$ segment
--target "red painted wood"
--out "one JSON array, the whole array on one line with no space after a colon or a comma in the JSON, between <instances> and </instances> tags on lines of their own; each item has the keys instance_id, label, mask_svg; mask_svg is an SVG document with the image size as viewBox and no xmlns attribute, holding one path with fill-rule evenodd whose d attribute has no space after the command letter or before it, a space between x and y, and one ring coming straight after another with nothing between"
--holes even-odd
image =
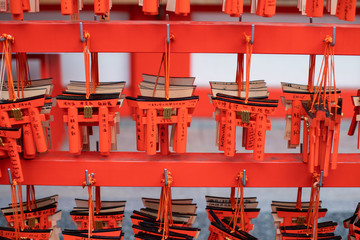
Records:
<instances>
[{"instance_id":1,"label":"red painted wood","mask_svg":"<svg viewBox=\"0 0 360 240\"><path fill-rule=\"evenodd\" d=\"M96 184L100 186L157 187L161 186L164 168L171 172L174 179L173 187L235 187L237 183L235 179L239 172L245 169L248 177L247 187L310 187L312 178L307 169L307 164L302 163L300 154L265 154L265 160L261 162L254 161L252 154L237 153L234 157L227 157L220 153L193 153L162 155L158 154L151 156L137 152L113 152L107 157L103 157L97 152L85 152L81 154L81 158L72 156L69 152L51 152L39 155L35 160L21 160L24 174L24 185L47 185L80 186L85 179L85 169L95 173ZM360 154L339 154L339 161L337 169L330 172L329 176L324 179L324 187L360 187L360 180L357 175L360 170ZM0 161L0 170L4 173L10 165L10 160L4 159ZM0 184L8 184L8 178L0 178Z\"/></svg>"},{"instance_id":2,"label":"red painted wood","mask_svg":"<svg viewBox=\"0 0 360 240\"><path fill-rule=\"evenodd\" d=\"M335 55L360 55L360 46L357 41L360 37L360 25L352 25L313 24L287 23L255 23L255 32L253 53L276 54L323 54L324 45L323 41L326 35L332 35L332 27L337 25ZM102 22L86 21L83 28L91 34L91 51L102 52L163 52L164 48L163 40L166 34L166 21L122 21ZM170 30L175 36L171 49L173 53L230 53L245 52L244 32L250 36L252 23L238 22L186 22L170 21ZM80 38L79 24L62 21L40 22L4 22L0 23L1 31L12 35L16 38L13 47L13 52L81 52L83 48Z\"/></svg>"},{"instance_id":3,"label":"red painted wood","mask_svg":"<svg viewBox=\"0 0 360 240\"><path fill-rule=\"evenodd\" d=\"M214 113L214 108L212 104L210 104L208 96L211 93L210 84L209 87L198 87L194 94L199 96L199 101L197 106L195 109L193 116L196 117L212 117L213 111ZM351 118L353 114L353 106L351 96L356 96L357 88L352 89L348 88L343 88L345 89L341 89L341 95L343 99L343 108L344 118ZM269 90L270 93L269 98L272 99L279 99L279 105L274 113L271 117L281 118L285 118L285 109L280 100L280 96L284 96L281 88L270 87Z\"/></svg>"}]
</instances>

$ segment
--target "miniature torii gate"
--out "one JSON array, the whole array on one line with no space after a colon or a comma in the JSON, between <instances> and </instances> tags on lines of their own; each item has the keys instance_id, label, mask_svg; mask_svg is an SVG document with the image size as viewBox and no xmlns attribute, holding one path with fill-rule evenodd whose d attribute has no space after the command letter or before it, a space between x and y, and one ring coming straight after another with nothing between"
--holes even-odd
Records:
<instances>
[{"instance_id":1,"label":"miniature torii gate","mask_svg":"<svg viewBox=\"0 0 360 240\"><path fill-rule=\"evenodd\" d=\"M224 150L226 156L235 156L236 134L236 126L240 126L244 128L248 129L247 144L250 149L254 148L254 159L261 161L264 159L265 137L266 131L271 129L271 122L266 118L276 110L277 104L273 102L268 103L264 100L263 102L254 100L253 102L249 101L246 105L243 100L232 98L234 99L218 96L220 97L212 97L213 105L220 110L220 114L216 116L216 120L220 122L219 147L220 150ZM241 113L238 118L237 113ZM253 140L253 144L248 143Z\"/></svg>"},{"instance_id":2,"label":"miniature torii gate","mask_svg":"<svg viewBox=\"0 0 360 240\"><path fill-rule=\"evenodd\" d=\"M193 97L179 98L166 100L162 99L138 97L139 98L126 97L128 103L134 110L133 118L136 122L137 142L137 149L140 151L146 151L147 154L152 155L156 154L157 148L157 136L159 136L160 148L162 154L169 154L169 139L168 126L175 124L175 129L173 150L178 153L186 153L187 132L187 128L190 124L192 120L192 114L198 102L198 96L191 96Z\"/></svg>"}]
</instances>

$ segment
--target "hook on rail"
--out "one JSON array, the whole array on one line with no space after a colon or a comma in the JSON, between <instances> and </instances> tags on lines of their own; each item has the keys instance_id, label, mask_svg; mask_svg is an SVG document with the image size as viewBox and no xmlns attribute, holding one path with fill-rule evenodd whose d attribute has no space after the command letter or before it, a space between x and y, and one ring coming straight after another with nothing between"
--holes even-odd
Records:
<instances>
[{"instance_id":1,"label":"hook on rail","mask_svg":"<svg viewBox=\"0 0 360 240\"><path fill-rule=\"evenodd\" d=\"M168 186L168 177L167 170L165 167L164 172L165 186Z\"/></svg>"},{"instance_id":2,"label":"hook on rail","mask_svg":"<svg viewBox=\"0 0 360 240\"><path fill-rule=\"evenodd\" d=\"M170 42L170 26L168 22L166 25L166 30L167 30L166 34L168 34L166 36L167 40L167 44L171 43ZM169 16L170 15L166 14L166 21L169 21Z\"/></svg>"},{"instance_id":3,"label":"hook on rail","mask_svg":"<svg viewBox=\"0 0 360 240\"><path fill-rule=\"evenodd\" d=\"M88 39L84 38L83 26L83 23L81 22L79 22L80 32L80 38L81 42L84 42Z\"/></svg>"},{"instance_id":4,"label":"hook on rail","mask_svg":"<svg viewBox=\"0 0 360 240\"><path fill-rule=\"evenodd\" d=\"M336 38L336 26L333 26L332 42L330 45L333 46L335 46Z\"/></svg>"},{"instance_id":5,"label":"hook on rail","mask_svg":"<svg viewBox=\"0 0 360 240\"><path fill-rule=\"evenodd\" d=\"M323 178L324 172L323 169L320 173L319 187L322 187L323 183Z\"/></svg>"},{"instance_id":6,"label":"hook on rail","mask_svg":"<svg viewBox=\"0 0 360 240\"><path fill-rule=\"evenodd\" d=\"M9 167L8 169L8 173L9 181L10 185L13 185L12 176L11 175L11 171Z\"/></svg>"},{"instance_id":7,"label":"hook on rail","mask_svg":"<svg viewBox=\"0 0 360 240\"><path fill-rule=\"evenodd\" d=\"M251 37L250 44L253 45L254 41L254 35L255 27L253 23L251 26Z\"/></svg>"},{"instance_id":8,"label":"hook on rail","mask_svg":"<svg viewBox=\"0 0 360 240\"><path fill-rule=\"evenodd\" d=\"M90 186L91 184L89 179L89 174L88 170L85 170L85 176L86 182L86 186ZM93 173L91 173L90 176L93 178L95 174Z\"/></svg>"},{"instance_id":9,"label":"hook on rail","mask_svg":"<svg viewBox=\"0 0 360 240\"><path fill-rule=\"evenodd\" d=\"M246 185L246 178L247 180L246 173L246 169L244 169L243 172L243 177L241 178L242 184L245 188Z\"/></svg>"}]
</instances>

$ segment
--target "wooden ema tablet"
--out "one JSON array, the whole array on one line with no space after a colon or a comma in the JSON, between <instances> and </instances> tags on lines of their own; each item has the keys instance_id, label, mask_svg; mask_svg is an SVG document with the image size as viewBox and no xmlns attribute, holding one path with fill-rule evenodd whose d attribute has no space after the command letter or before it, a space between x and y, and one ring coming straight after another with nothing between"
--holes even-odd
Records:
<instances>
[{"instance_id":1,"label":"wooden ema tablet","mask_svg":"<svg viewBox=\"0 0 360 240\"><path fill-rule=\"evenodd\" d=\"M95 228L99 227L99 229L108 229L122 227L122 224L124 216L124 212L114 212L110 213L94 213ZM70 215L72 219L78 227L79 230L84 230L88 229L89 217L88 213L79 213L72 211Z\"/></svg>"},{"instance_id":2,"label":"wooden ema tablet","mask_svg":"<svg viewBox=\"0 0 360 240\"><path fill-rule=\"evenodd\" d=\"M219 150L224 150L226 138L225 136L226 126L226 122L222 122L218 120L220 115L226 119L226 110L220 109L215 110L219 114L215 118L218 122L219 126L217 132L218 138L217 143L218 141ZM254 150L255 144L255 129L251 127L249 128L245 127L243 130L242 146L247 150ZM270 100L264 97L257 99L249 99L249 104L264 106L268 105L270 106L278 103L278 100ZM245 99L233 96L218 93L216 98L231 102L236 101L240 101L241 104L244 104ZM247 122L250 118L248 111L242 111L236 113L238 114L240 113L240 119L245 119ZM221 116L220 119L224 119ZM254 121L254 116L253 119Z\"/></svg>"},{"instance_id":3,"label":"wooden ema tablet","mask_svg":"<svg viewBox=\"0 0 360 240\"><path fill-rule=\"evenodd\" d=\"M94 3L94 13L95 15L99 15L101 16L106 14L110 11L110 7L109 0L95 0Z\"/></svg>"},{"instance_id":4,"label":"wooden ema tablet","mask_svg":"<svg viewBox=\"0 0 360 240\"><path fill-rule=\"evenodd\" d=\"M294 219L305 219L307 215L308 210L306 209L298 210L300 209L287 209L277 208L277 212L276 213L279 218L283 218L283 220L280 224L280 226L290 226L297 225L297 221L299 220L294 221ZM326 213L327 213L327 209L323 208L319 208L318 217L319 218L325 217Z\"/></svg>"},{"instance_id":5,"label":"wooden ema tablet","mask_svg":"<svg viewBox=\"0 0 360 240\"><path fill-rule=\"evenodd\" d=\"M163 229L161 230L160 231L158 227L149 227L148 225L146 226L133 225L132 227L133 227L134 234L138 234L141 232L154 236L163 236ZM172 230L170 227L169 232L169 237L172 237L178 239L194 239L194 237L186 234L173 231Z\"/></svg>"},{"instance_id":6,"label":"wooden ema tablet","mask_svg":"<svg viewBox=\"0 0 360 240\"><path fill-rule=\"evenodd\" d=\"M276 0L258 0L256 8L256 14L263 17L272 17L274 14L275 16L276 8Z\"/></svg>"},{"instance_id":7,"label":"wooden ema tablet","mask_svg":"<svg viewBox=\"0 0 360 240\"><path fill-rule=\"evenodd\" d=\"M61 0L61 11L62 15L72 15L79 12L78 0Z\"/></svg>"},{"instance_id":8,"label":"wooden ema tablet","mask_svg":"<svg viewBox=\"0 0 360 240\"><path fill-rule=\"evenodd\" d=\"M36 152L46 152L48 149L44 131L42 124L46 119L45 115L40 112L45 103L45 95L27 98L19 99L15 101L7 100L0 100L0 126L5 127L21 127L23 130L23 135L22 140L23 144L24 158L31 159L35 158Z\"/></svg>"},{"instance_id":9,"label":"wooden ema tablet","mask_svg":"<svg viewBox=\"0 0 360 240\"><path fill-rule=\"evenodd\" d=\"M222 150L226 156L234 156L236 151L235 149L236 143L236 127L238 126L242 127L248 131L245 142L248 144L248 148L254 150L254 159L260 161L264 160L265 137L266 131L271 129L271 122L267 118L267 116L272 114L276 110L277 104L272 103L268 104L265 102L261 103L249 101L246 105L244 101L217 97L213 97L212 100L215 107L220 110L220 114L216 115L216 120L220 123L219 144L219 150Z\"/></svg>"},{"instance_id":10,"label":"wooden ema tablet","mask_svg":"<svg viewBox=\"0 0 360 240\"><path fill-rule=\"evenodd\" d=\"M125 206L126 202L127 201L105 201L101 200L101 208L105 208L117 206ZM77 207L83 207L88 208L88 200L84 199L75 199L76 208ZM94 207L95 205L95 201L93 201L94 203Z\"/></svg>"},{"instance_id":11,"label":"wooden ema tablet","mask_svg":"<svg viewBox=\"0 0 360 240\"><path fill-rule=\"evenodd\" d=\"M15 179L19 182L23 182L24 179L19 155L19 152L21 152L21 147L17 145L17 142L15 141L21 137L21 129L19 128L0 127L0 150L6 154L5 156L0 156L3 157L9 157L11 164L11 170L13 179Z\"/></svg>"},{"instance_id":12,"label":"wooden ema tablet","mask_svg":"<svg viewBox=\"0 0 360 240\"><path fill-rule=\"evenodd\" d=\"M220 220L225 218L226 219L230 219L232 218L234 214L234 210L230 209L226 209L211 207L207 207L206 210L208 214L208 217L210 221L215 221L214 217L210 214L210 210L213 211L213 212ZM245 222L245 231L248 232L253 229L254 226L251 221L252 219L257 218L258 215L260 211L260 209L246 209L244 210ZM239 220L238 223L240 220L239 218Z\"/></svg>"},{"instance_id":13,"label":"wooden ema tablet","mask_svg":"<svg viewBox=\"0 0 360 240\"><path fill-rule=\"evenodd\" d=\"M286 119L290 119L290 123L289 125L287 120L286 125L287 123L286 128L285 138L288 139L290 148L291 147L295 147L299 145L300 143L300 139L301 121L306 114L306 112L303 108L302 105L302 101L305 100L310 100L311 96L310 94L304 93L298 93L284 92L283 91L286 104L285 103L286 115ZM292 103L288 106L287 102L291 102ZM306 129L306 126L304 121L304 129ZM290 127L287 126L290 125Z\"/></svg>"},{"instance_id":14,"label":"wooden ema tablet","mask_svg":"<svg viewBox=\"0 0 360 240\"><path fill-rule=\"evenodd\" d=\"M340 97L338 102L339 108L332 107L330 111L324 110L322 104L314 106L318 109L313 113L307 111L307 114L309 121L308 139L304 138L304 142L308 140L308 149L303 148L303 152L308 153L308 162L309 172L312 173L315 171L315 168L319 167L321 171L324 171L324 177L328 176L329 169L333 170L336 169L337 163L338 150L339 142L340 130L340 126L342 115L342 100ZM307 104L303 102L303 106L306 108Z\"/></svg>"},{"instance_id":15,"label":"wooden ema tablet","mask_svg":"<svg viewBox=\"0 0 360 240\"><path fill-rule=\"evenodd\" d=\"M145 233L143 232L139 232L139 233L135 235L135 240L163 240L163 237L161 236L157 236L150 234ZM186 240L186 238L180 238L168 237L167 240L182 240L182 239Z\"/></svg>"},{"instance_id":16,"label":"wooden ema tablet","mask_svg":"<svg viewBox=\"0 0 360 240\"><path fill-rule=\"evenodd\" d=\"M48 229L54 227L52 221L49 221L49 217L54 214L55 214L57 206L57 204L52 204L52 205L41 208L31 211L24 211L24 220L25 220L27 224L25 224L27 229ZM7 213L4 213L5 218L10 225L13 226L15 218L12 211ZM20 212L19 211L18 218L19 223L21 220Z\"/></svg>"},{"instance_id":17,"label":"wooden ema tablet","mask_svg":"<svg viewBox=\"0 0 360 240\"><path fill-rule=\"evenodd\" d=\"M114 126L115 113L119 111L118 101L119 99L117 94L111 94L107 95L101 95L90 97L90 99L86 99L85 96L71 96L61 95L57 96L57 103L59 107L65 110L64 121L68 126L69 148L69 152L76 155L80 155L83 146L82 133L82 126L99 126L99 151L101 155L105 156L109 155L111 148L111 126Z\"/></svg>"},{"instance_id":18,"label":"wooden ema tablet","mask_svg":"<svg viewBox=\"0 0 360 240\"><path fill-rule=\"evenodd\" d=\"M245 233L247 232L238 231L238 230L232 233L231 230L228 229L223 226L220 225L213 221L209 227L209 230L210 232L208 240L240 240L238 239L245 240L254 240L258 239L248 234Z\"/></svg>"},{"instance_id":19,"label":"wooden ema tablet","mask_svg":"<svg viewBox=\"0 0 360 240\"><path fill-rule=\"evenodd\" d=\"M91 236L90 236L86 233L79 233L69 232L66 230L64 230L62 234L64 239L67 240L85 240L90 239L109 240L122 240L124 237L124 233L122 232L120 232L120 234L116 236L108 236L98 235L98 233L94 234L95 230Z\"/></svg>"},{"instance_id":20,"label":"wooden ema tablet","mask_svg":"<svg viewBox=\"0 0 360 240\"><path fill-rule=\"evenodd\" d=\"M13 20L23 20L23 9L22 0L11 0L10 3L10 11L12 15Z\"/></svg>"},{"instance_id":21,"label":"wooden ema tablet","mask_svg":"<svg viewBox=\"0 0 360 240\"><path fill-rule=\"evenodd\" d=\"M195 222L197 215L198 214L186 214L182 213L172 212L172 215L173 221L182 222L186 222L187 224L187 226L193 226L191 225ZM153 209L147 208L142 208L141 207L140 212L148 214L154 216L152 217L157 217L158 215L158 211Z\"/></svg>"},{"instance_id":22,"label":"wooden ema tablet","mask_svg":"<svg viewBox=\"0 0 360 240\"><path fill-rule=\"evenodd\" d=\"M198 101L197 95L192 97L172 99L167 100L154 98L140 97L136 98L126 97L129 106L134 109L133 120L136 121L137 145L137 150L142 151L146 151L147 154L151 155L155 155L158 148L162 151L160 152L165 155L169 153L169 125L175 125L173 149L176 153L186 153L187 135L187 128L190 124L192 120L192 114ZM157 143L157 136L159 138L159 148Z\"/></svg>"},{"instance_id":23,"label":"wooden ema tablet","mask_svg":"<svg viewBox=\"0 0 360 240\"><path fill-rule=\"evenodd\" d=\"M38 199L37 198L35 202L37 207L38 208L39 208L47 206L58 202L58 195L54 195L47 197ZM24 210L27 210L27 202L22 202ZM14 205L11 203L10 202L9 207L11 207ZM19 203L18 202L16 206L19 207Z\"/></svg>"},{"instance_id":24,"label":"wooden ema tablet","mask_svg":"<svg viewBox=\"0 0 360 240\"><path fill-rule=\"evenodd\" d=\"M286 113L286 126L285 139L289 140L289 148L294 148L300 144L300 138L301 120L303 120L306 115L306 111L302 106L302 101L310 101L313 93L308 90L308 86L299 84L289 83L282 82L281 84L283 91L285 101L282 102L285 107ZM308 129L307 128L305 120L303 126L305 138L307 138L308 132L304 130ZM327 89L327 93L331 92L334 93L334 89ZM304 162L307 162L307 156L303 155ZM303 143L307 149L307 143L305 140ZM341 93L337 89L337 93ZM334 99L334 97L331 98Z\"/></svg>"},{"instance_id":25,"label":"wooden ema tablet","mask_svg":"<svg viewBox=\"0 0 360 240\"><path fill-rule=\"evenodd\" d=\"M307 233L307 226L305 225L297 225L293 226L280 226L280 232L283 233L305 234ZM337 226L337 223L335 222L321 222L323 223L318 223L318 230L317 228L318 233L329 233L334 232Z\"/></svg>"},{"instance_id":26,"label":"wooden ema tablet","mask_svg":"<svg viewBox=\"0 0 360 240\"><path fill-rule=\"evenodd\" d=\"M49 239L51 234L52 234L52 230L51 229L39 230L23 229L25 230L20 230L19 235L20 239L24 239L43 240L47 240ZM16 239L16 235L15 230L14 228L0 227L0 237L2 237L10 239Z\"/></svg>"},{"instance_id":27,"label":"wooden ema tablet","mask_svg":"<svg viewBox=\"0 0 360 240\"><path fill-rule=\"evenodd\" d=\"M344 228L348 228L349 229L349 233L348 236L355 236L355 231L354 224L358 222L359 221L359 217L360 203L358 203L353 215L349 218L348 218L343 221Z\"/></svg>"},{"instance_id":28,"label":"wooden ema tablet","mask_svg":"<svg viewBox=\"0 0 360 240\"><path fill-rule=\"evenodd\" d=\"M117 237L119 238L122 232L122 228L120 226L119 228L103 229L97 229L92 232L93 237L94 236L109 237ZM75 239L71 237L81 237L81 235L86 235L86 239L88 235L88 230L75 230L65 229L62 233L64 237L64 239ZM66 236L66 237L64 236L65 234Z\"/></svg>"},{"instance_id":29,"label":"wooden ema tablet","mask_svg":"<svg viewBox=\"0 0 360 240\"><path fill-rule=\"evenodd\" d=\"M306 235L308 234L298 234L284 233L282 236L282 240L313 240L314 238L312 234ZM339 236L335 236L334 233L320 233L317 235L317 239L330 240L340 240L343 239Z\"/></svg>"},{"instance_id":30,"label":"wooden ema tablet","mask_svg":"<svg viewBox=\"0 0 360 240\"><path fill-rule=\"evenodd\" d=\"M191 237L197 239L200 233L200 229L191 227L179 226L171 225L169 228L170 231L177 234L182 234L187 235ZM138 226L135 229L133 228L135 234L139 234L137 233L141 231L145 232L144 231L142 227L149 228L154 228L157 230L159 230L160 224L159 222L141 221L137 224L133 224L134 226Z\"/></svg>"},{"instance_id":31,"label":"wooden ema tablet","mask_svg":"<svg viewBox=\"0 0 360 240\"><path fill-rule=\"evenodd\" d=\"M144 221L151 222L155 222L159 223L160 222L156 220L157 218L157 216L152 215L141 212L134 210L133 213L132 217L131 215L131 220L134 226L135 225L139 225L139 223ZM192 226L186 221L181 221L173 220L173 226L186 227Z\"/></svg>"},{"instance_id":32,"label":"wooden ema tablet","mask_svg":"<svg viewBox=\"0 0 360 240\"><path fill-rule=\"evenodd\" d=\"M354 105L354 112L350 126L348 133L350 136L354 135L357 125L359 125L358 128L358 129L357 148L360 149L360 125L358 124L360 120L360 90L357 91L357 96L353 96L352 99L352 101Z\"/></svg>"}]
</instances>

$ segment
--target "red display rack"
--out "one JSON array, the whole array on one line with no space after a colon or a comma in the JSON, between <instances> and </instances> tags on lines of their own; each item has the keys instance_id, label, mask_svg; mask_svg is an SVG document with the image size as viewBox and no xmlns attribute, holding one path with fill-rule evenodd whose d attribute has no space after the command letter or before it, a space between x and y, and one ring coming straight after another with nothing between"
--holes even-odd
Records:
<instances>
[{"instance_id":1,"label":"red display rack","mask_svg":"<svg viewBox=\"0 0 360 240\"><path fill-rule=\"evenodd\" d=\"M76 158L65 152L47 152L32 160L22 160L25 185L78 185L82 182L85 169L95 172L98 186L144 186L149 187L162 186L160 181L164 167L172 172L175 180L173 187L235 187L236 183L234 179L238 172L246 168L249 181L246 187L311 187L311 177L301 159L301 154L265 154L264 161L260 162L252 160L252 154L237 154L233 157L227 157L219 153L192 153L149 156L143 153L113 152L108 157L101 157L100 153L87 152ZM335 55L360 55L360 25L307 24L289 23L196 22L138 21L123 21L101 22L83 22L83 28L91 34L91 51L104 52L160 53L164 51L163 41L166 35L166 24L170 24L170 32L175 36L171 51L175 53L242 53L246 50L244 34L251 35L251 25L254 24L254 54L323 54L324 45L323 41L326 35L333 36L336 27ZM83 52L83 46L80 40L79 22L52 21L25 22L0 22L0 30L15 37L15 41L12 47L13 52L42 53L67 52ZM323 187L360 187L360 180L357 176L360 169L360 154L339 154L337 169L330 172L323 182ZM10 165L10 161L0 160L0 169L3 174ZM3 175L0 184L9 184L8 179Z\"/></svg>"}]
</instances>

